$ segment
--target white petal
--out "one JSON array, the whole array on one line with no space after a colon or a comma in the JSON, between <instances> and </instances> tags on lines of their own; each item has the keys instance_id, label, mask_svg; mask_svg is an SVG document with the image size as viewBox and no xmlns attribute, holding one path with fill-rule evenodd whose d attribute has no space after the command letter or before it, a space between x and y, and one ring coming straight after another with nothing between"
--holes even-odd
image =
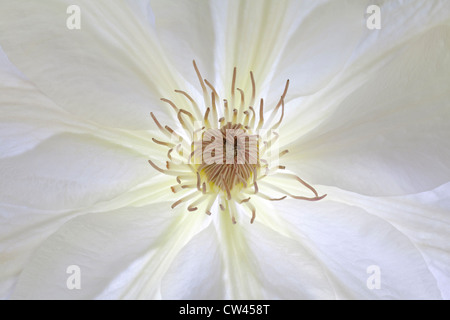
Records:
<instances>
[{"instance_id":1,"label":"white petal","mask_svg":"<svg viewBox=\"0 0 450 320\"><path fill-rule=\"evenodd\" d=\"M320 120L302 131L301 123L291 127L284 137L288 140L294 137L293 132L297 131L298 140L289 148L292 152L282 159L288 167L312 183L331 185L360 193L372 195L392 195L418 192L431 189L450 180L450 167L447 160L450 156L450 135L448 101L450 97L447 85L450 81L450 27L438 26L412 39L385 58L382 63L359 76L360 84L355 87L352 80L342 93L335 91L337 103L331 101L331 96L316 100L318 108L330 109L329 114ZM310 113L316 112L312 108Z\"/></svg>"},{"instance_id":2,"label":"white petal","mask_svg":"<svg viewBox=\"0 0 450 320\"><path fill-rule=\"evenodd\" d=\"M427 264L430 271L435 277L443 298L450 299L450 233L448 232L450 229L450 182L433 190L418 194L396 197L368 197L355 194L334 188L328 188L329 198L353 206L359 207L372 214L388 222L398 230L409 238L412 243L418 248Z\"/></svg>"},{"instance_id":3,"label":"white petal","mask_svg":"<svg viewBox=\"0 0 450 320\"><path fill-rule=\"evenodd\" d=\"M0 249L2 258L1 262L0 287L0 298L6 298L10 296L20 274L30 258L32 254L43 242L66 222L79 215L105 210L112 210L128 203L144 203L146 204L158 201L167 201L172 200L167 191L169 187L174 181L164 182L160 178L156 177L151 180L153 183L150 188L147 186L143 186L121 195L105 204L101 203L87 209L73 210L41 210L19 205L0 204L0 235Z\"/></svg>"},{"instance_id":4,"label":"white petal","mask_svg":"<svg viewBox=\"0 0 450 320\"><path fill-rule=\"evenodd\" d=\"M1 268L0 279L0 298L4 299L10 297L19 276L31 255L34 250L63 223L78 213L77 212L65 211L52 211L40 210L16 205L0 204L0 245L1 259L0 264Z\"/></svg>"},{"instance_id":5,"label":"white petal","mask_svg":"<svg viewBox=\"0 0 450 320\"><path fill-rule=\"evenodd\" d=\"M274 67L278 62L290 35L310 11L317 3L293 1L253 1L217 1L211 6L216 38L216 69L219 73L216 81L220 87L226 90L226 94L230 96L230 91L234 66L237 68L236 86L250 93L251 87L249 72L253 70L259 95L267 90L274 71ZM271 96L278 98L282 92L276 92Z\"/></svg>"},{"instance_id":6,"label":"white petal","mask_svg":"<svg viewBox=\"0 0 450 320\"><path fill-rule=\"evenodd\" d=\"M165 158L168 149L150 142L152 137L161 134L155 131L141 132L134 132L96 125L83 119L76 117L59 107L26 78L7 58L0 47L0 109L2 116L0 120L0 158L12 157L30 150L49 138L61 133L70 133L90 134L116 144L124 145L144 155L158 155Z\"/></svg>"},{"instance_id":7,"label":"white petal","mask_svg":"<svg viewBox=\"0 0 450 320\"><path fill-rule=\"evenodd\" d=\"M327 299L335 297L326 275L325 270L319 261L314 257L314 253L297 241L273 230L259 222L259 215L270 213L266 211L262 214L259 210L257 221L251 225L248 219L239 219L238 224L232 224L231 220L228 215L221 212L221 220L218 226L219 237L224 257L225 267L224 281L226 289L226 298L231 299Z\"/></svg>"},{"instance_id":8,"label":"white petal","mask_svg":"<svg viewBox=\"0 0 450 320\"><path fill-rule=\"evenodd\" d=\"M294 231L293 236L299 239L316 257L327 270L327 274L337 298L342 299L436 299L441 297L436 281L421 253L410 239L389 223L368 213L362 209L330 200L324 200L314 203L285 200L277 205L278 214L285 218ZM379 275L379 288L375 287Z\"/></svg>"},{"instance_id":9,"label":"white petal","mask_svg":"<svg viewBox=\"0 0 450 320\"><path fill-rule=\"evenodd\" d=\"M0 160L0 171L2 178L0 182L0 202L15 205L25 206L49 210L64 210L87 207L99 202L110 200L142 182L151 179L155 172L147 163L147 158L135 153L129 149L100 140L91 136L68 134L61 134L47 140L32 150L18 156Z\"/></svg>"},{"instance_id":10,"label":"white petal","mask_svg":"<svg viewBox=\"0 0 450 320\"><path fill-rule=\"evenodd\" d=\"M0 119L0 157L3 158L14 156L31 149L46 139L58 133L80 131L80 126L77 127L76 122L58 108L20 73L21 72L10 63L0 46L0 111L2 115ZM87 133L86 129L83 133Z\"/></svg>"},{"instance_id":11,"label":"white petal","mask_svg":"<svg viewBox=\"0 0 450 320\"><path fill-rule=\"evenodd\" d=\"M294 25L292 33L278 35L282 38L287 36L289 40L282 50L282 54L277 65L273 83L270 90L274 91L278 88L283 88L285 80L290 79L288 101L295 97L309 95L322 89L343 69L360 42L361 37L368 30L363 27L365 22L363 15L367 6L363 1L341 2L328 1L321 3L306 1L302 8L295 12L301 13L298 17L299 23Z\"/></svg>"},{"instance_id":12,"label":"white petal","mask_svg":"<svg viewBox=\"0 0 450 320\"><path fill-rule=\"evenodd\" d=\"M157 203L147 207L123 209L106 213L94 213L78 217L67 223L44 243L35 254L23 272L13 296L19 299L81 299L156 298L160 297L161 279L179 251L202 227L203 215L174 214L170 209L170 203ZM79 266L81 289L70 290L67 285L71 275L67 273L67 268L73 265Z\"/></svg>"},{"instance_id":13,"label":"white petal","mask_svg":"<svg viewBox=\"0 0 450 320\"><path fill-rule=\"evenodd\" d=\"M213 18L210 7L215 4L214 2L203 0L199 1L173 0L153 0L149 2L155 19L154 25L157 36L168 58L175 68L200 91L200 84L191 61L196 60L203 77L209 80L213 81L215 52L217 49L215 41L215 37L221 35L215 34L213 26Z\"/></svg>"},{"instance_id":14,"label":"white petal","mask_svg":"<svg viewBox=\"0 0 450 320\"><path fill-rule=\"evenodd\" d=\"M437 26L448 24L450 12L450 6L448 2L444 0L431 1L427 2L416 0L407 2L387 1L377 4L380 8L381 20L381 29L367 30L364 37L348 65L354 67L365 68L373 65L375 61L385 57L391 53L396 47L401 46L413 38ZM369 16L374 13L369 13L365 9L365 27Z\"/></svg>"},{"instance_id":15,"label":"white petal","mask_svg":"<svg viewBox=\"0 0 450 320\"><path fill-rule=\"evenodd\" d=\"M224 271L222 257L221 247L218 241L216 231L212 224L195 236L178 254L162 280L161 293L163 299L199 299L203 300L214 299L223 299L226 285L222 282Z\"/></svg>"},{"instance_id":16,"label":"white petal","mask_svg":"<svg viewBox=\"0 0 450 320\"><path fill-rule=\"evenodd\" d=\"M0 4L0 40L5 51L11 60L36 86L56 103L72 113L89 120L115 127L138 129L148 128L153 124L148 116L149 112L161 109L171 109L158 100L181 86L184 82L168 64L151 28L146 22L142 20L142 15L133 12L134 7L120 1L78 1L81 17L81 29L70 30L66 25L66 21L71 21L72 13L66 13L73 1L58 1L46 0L38 3L34 1L8 2Z\"/></svg>"},{"instance_id":17,"label":"white petal","mask_svg":"<svg viewBox=\"0 0 450 320\"><path fill-rule=\"evenodd\" d=\"M83 135L61 134L48 139L31 150L20 155L0 160L0 173L2 177L0 184L0 249L2 256L2 271L0 275L0 297L9 296L10 291L32 252L50 235L66 221L78 215L88 212L106 210L141 201L148 203L163 199L167 196L170 185L175 182L155 175L155 171L148 165L146 158L118 145L113 145L92 137ZM148 181L153 183L151 190L144 185ZM155 186L160 186L162 190L155 190Z\"/></svg>"}]
</instances>

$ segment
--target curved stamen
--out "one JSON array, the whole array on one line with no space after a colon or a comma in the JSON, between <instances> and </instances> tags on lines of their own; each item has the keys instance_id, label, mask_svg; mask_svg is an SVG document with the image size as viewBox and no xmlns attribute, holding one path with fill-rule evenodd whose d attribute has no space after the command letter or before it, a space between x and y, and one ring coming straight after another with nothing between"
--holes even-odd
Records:
<instances>
[{"instance_id":1,"label":"curved stamen","mask_svg":"<svg viewBox=\"0 0 450 320\"><path fill-rule=\"evenodd\" d=\"M200 84L202 88L205 105L207 105L208 95L206 87L200 72L196 64L195 60L193 60L193 65L198 78Z\"/></svg>"},{"instance_id":2,"label":"curved stamen","mask_svg":"<svg viewBox=\"0 0 450 320\"><path fill-rule=\"evenodd\" d=\"M175 111L177 114L178 112L178 108L171 100L163 98L161 98L161 101L168 103Z\"/></svg>"},{"instance_id":3,"label":"curved stamen","mask_svg":"<svg viewBox=\"0 0 450 320\"><path fill-rule=\"evenodd\" d=\"M190 193L187 195L176 201L176 202L171 205L172 210L173 209L177 206L183 202L187 201L193 198L197 195L197 193L196 191L192 191L194 192Z\"/></svg>"},{"instance_id":4,"label":"curved stamen","mask_svg":"<svg viewBox=\"0 0 450 320\"><path fill-rule=\"evenodd\" d=\"M292 198L300 200L315 201L321 200L327 196L326 194L321 196L318 195L316 190L315 189L311 187L310 191L312 189L315 196L314 197L298 196L294 195L287 191L271 183L264 181L264 185L265 184L274 190L286 195ZM306 184L307 185L309 186L310 185Z\"/></svg>"},{"instance_id":5,"label":"curved stamen","mask_svg":"<svg viewBox=\"0 0 450 320\"><path fill-rule=\"evenodd\" d=\"M251 211L251 223L255 222L256 210L250 198L254 194L268 201L280 201L289 196L295 199L314 201L323 199L326 195L319 196L318 192L309 184L294 174L277 172L285 169L285 166L272 163L262 157L266 152L271 160L275 151L281 157L288 153L288 149L278 153L276 149L279 136L277 132L265 139L256 132L266 126L272 131L280 127L285 115L285 100L289 86L289 80L287 80L282 94L276 106L272 109L268 118L264 120L264 99L260 98L259 119L256 126L257 111L255 107L256 91L255 77L250 70L251 90L249 105L246 105L244 89L236 88L237 68L233 69L230 100L223 99L223 116L219 118L216 104L220 99L217 90L208 80L203 78L194 59L193 65L203 92L205 114L200 111L199 104L184 90L175 90L175 93L183 95L193 107L188 110L179 107L171 100L162 98L161 100L169 105L175 111L177 120L186 133L178 134L169 126L162 126L152 111L150 114L159 131L171 139L167 141L152 138L153 142L168 147L167 155L166 170L147 160L154 169L163 174L175 176L178 184L170 187L171 191L175 193L189 192L172 204L172 208L192 200L186 207L187 211L192 212L201 208L210 216L212 205L218 201L220 210L229 212L232 222L236 223L237 211L236 204L244 206ZM296 181L313 193L312 197L294 195L278 185L268 182L263 178L274 172L289 182ZM263 180L263 186L283 195L277 198L260 191L258 182ZM207 130L216 130L213 140ZM236 90L240 95L240 102L235 101ZM231 129L233 133L229 137L226 131ZM273 119L279 114L278 121ZM206 160L203 154L208 155Z\"/></svg>"},{"instance_id":6,"label":"curved stamen","mask_svg":"<svg viewBox=\"0 0 450 320\"><path fill-rule=\"evenodd\" d=\"M211 95L211 101L212 111L213 125L212 127L217 129L218 117L216 106L216 100L214 92L212 92Z\"/></svg>"},{"instance_id":7,"label":"curved stamen","mask_svg":"<svg viewBox=\"0 0 450 320\"><path fill-rule=\"evenodd\" d=\"M252 71L250 71L250 75L252 88L252 92L250 101L249 105L250 107L254 106L256 93L256 86L254 76Z\"/></svg>"},{"instance_id":8,"label":"curved stamen","mask_svg":"<svg viewBox=\"0 0 450 320\"><path fill-rule=\"evenodd\" d=\"M259 118L259 122L257 128L257 130L260 130L264 124L264 113L263 115L264 111L263 112L264 104L264 100L262 99L261 98L260 103Z\"/></svg>"},{"instance_id":9,"label":"curved stamen","mask_svg":"<svg viewBox=\"0 0 450 320\"><path fill-rule=\"evenodd\" d=\"M280 107L283 107L282 112L282 117L284 114L284 100L288 90L289 86L289 80L287 80L284 91L278 103L274 109L273 109L271 114L267 122L267 123L271 123L272 122L275 115ZM281 119L280 122L282 119L281 117Z\"/></svg>"},{"instance_id":10,"label":"curved stamen","mask_svg":"<svg viewBox=\"0 0 450 320\"><path fill-rule=\"evenodd\" d=\"M170 138L170 133L165 130L161 125L154 114L152 113L154 112L150 112L150 114L153 120L161 132L165 134L166 136Z\"/></svg>"},{"instance_id":11,"label":"curved stamen","mask_svg":"<svg viewBox=\"0 0 450 320\"><path fill-rule=\"evenodd\" d=\"M239 114L239 121L240 123L241 119L244 109L245 105L245 98L244 91L242 89L238 88L236 90L240 92L241 100L240 99L240 104L238 110Z\"/></svg>"},{"instance_id":12,"label":"curved stamen","mask_svg":"<svg viewBox=\"0 0 450 320\"><path fill-rule=\"evenodd\" d=\"M156 143L157 144L166 146L170 148L176 147L175 146L175 144L162 141L158 140L154 138L152 138L152 141Z\"/></svg>"},{"instance_id":13,"label":"curved stamen","mask_svg":"<svg viewBox=\"0 0 450 320\"><path fill-rule=\"evenodd\" d=\"M201 113L200 109L194 99L186 92L182 90L174 90L175 92L183 95L189 100L193 107L193 109L197 115L197 117L201 117Z\"/></svg>"},{"instance_id":14,"label":"curved stamen","mask_svg":"<svg viewBox=\"0 0 450 320\"><path fill-rule=\"evenodd\" d=\"M236 67L234 67L233 72L232 80L231 91L231 108L234 108L235 104L234 103L235 85L236 79Z\"/></svg>"}]
</instances>

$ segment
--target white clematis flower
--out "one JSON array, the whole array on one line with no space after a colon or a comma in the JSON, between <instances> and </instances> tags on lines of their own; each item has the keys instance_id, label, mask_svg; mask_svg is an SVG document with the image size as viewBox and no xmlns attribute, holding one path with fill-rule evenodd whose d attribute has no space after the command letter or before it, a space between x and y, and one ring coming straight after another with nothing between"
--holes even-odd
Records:
<instances>
[{"instance_id":1,"label":"white clematis flower","mask_svg":"<svg viewBox=\"0 0 450 320\"><path fill-rule=\"evenodd\" d=\"M366 25L368 3L361 1L115 1L13 0L0 3L0 293L3 298L86 299L427 299L450 298L450 90L450 4L446 1L378 1L382 14L381 30L369 30ZM239 128L249 136L264 126L278 130L273 140L258 140L258 162L209 168L203 161L191 166L174 162L178 144L189 149L197 120L201 129ZM80 7L80 29L66 28L69 5ZM275 168L263 156L276 151L276 142L283 157ZM73 267L80 271L78 287L70 288ZM189 151L204 153L208 143ZM174 144L172 130L184 138Z\"/></svg>"}]
</instances>

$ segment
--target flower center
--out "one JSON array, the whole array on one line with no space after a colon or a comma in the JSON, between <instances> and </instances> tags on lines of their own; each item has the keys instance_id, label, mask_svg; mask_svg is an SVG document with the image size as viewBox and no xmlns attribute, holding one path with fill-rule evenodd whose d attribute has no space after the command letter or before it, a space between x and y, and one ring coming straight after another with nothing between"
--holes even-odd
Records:
<instances>
[{"instance_id":1,"label":"flower center","mask_svg":"<svg viewBox=\"0 0 450 320\"><path fill-rule=\"evenodd\" d=\"M186 98L191 106L191 112L179 107L169 99L160 99L171 106L184 133L178 133L169 126L162 126L152 112L151 117L165 138L161 139L152 138L154 142L168 148L166 165L166 169L162 169L149 159L150 165L159 172L176 177L177 184L171 187L172 193L183 193L183 197L173 203L172 208L184 202L191 202L187 207L187 211L197 211L201 206L205 213L210 214L212 206L217 202L220 209L229 213L234 224L238 211L236 204L242 205L250 214L252 224L257 213L251 199L257 197L272 201L282 200L288 196L296 199L314 201L323 199L326 195L320 196L312 186L293 174L281 172L286 168L278 164L279 158L286 154L289 150L278 151L277 146L279 135L277 131L284 117L284 101L289 85L289 79L279 101L272 111L268 119L264 119L264 99L260 100L258 118L254 109L256 92L253 73L249 72L252 90L250 101L246 104L244 91L236 87L236 68L234 68L231 89L230 101L223 99L223 108L218 108L219 95L215 89L207 80L203 79L194 60L194 68L202 88L204 101L204 112L201 112L198 104L186 91L174 90ZM274 173L284 179L287 184L298 183L313 193L313 197L299 196L293 195L284 188L270 183L265 183L273 192L284 195L275 199L260 190L257 182ZM238 91L241 99L235 99ZM207 87L211 90L209 95Z\"/></svg>"},{"instance_id":2,"label":"flower center","mask_svg":"<svg viewBox=\"0 0 450 320\"><path fill-rule=\"evenodd\" d=\"M212 187L215 186L227 193L227 198L231 198L231 192L233 192L235 187L240 189L245 188L250 184L252 176L260 168L257 136L249 134L242 124L233 124L229 121L219 129L212 129L208 130L203 134L199 152L202 154L202 163L196 169L200 174Z\"/></svg>"}]
</instances>

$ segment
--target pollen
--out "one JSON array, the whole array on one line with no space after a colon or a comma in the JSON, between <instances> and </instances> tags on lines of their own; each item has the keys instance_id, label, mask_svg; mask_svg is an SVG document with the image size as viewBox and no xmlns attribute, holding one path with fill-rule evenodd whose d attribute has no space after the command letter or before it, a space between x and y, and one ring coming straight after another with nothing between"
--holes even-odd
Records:
<instances>
[{"instance_id":1,"label":"pollen","mask_svg":"<svg viewBox=\"0 0 450 320\"><path fill-rule=\"evenodd\" d=\"M174 177L176 184L171 187L171 192L183 194L180 198L172 204L172 208L185 203L188 212L201 210L211 216L213 205L217 204L219 212L226 212L230 215L232 223L236 223L239 209L250 216L250 222L253 223L256 217L256 210L253 202L259 198L272 201L279 201L289 197L301 200L316 201L323 199L326 195L319 196L318 192L309 184L294 174L284 172L285 166L278 165L278 159L287 154L288 150L279 151L276 147L279 137L278 130L285 114L285 99L289 85L288 79L278 102L272 110L268 118L264 119L264 100L260 98L258 114L255 110L256 87L253 72L250 72L251 95L247 104L244 90L236 87L236 69L234 67L229 98L220 100L217 90L208 80L203 79L194 60L193 66L203 92L203 101L198 102L187 92L175 89L175 93L182 95L189 107L181 108L171 100L164 98L160 99L169 105L182 132L178 132L167 125L163 127L154 114L150 114L162 137L152 138L153 142L167 148L167 159L165 170L149 159L150 165L157 171ZM258 182L271 174L275 174L283 178L289 184L298 183L314 195L310 196L297 196L288 192L286 188L273 185L271 189L284 196L277 198L263 192L258 186ZM274 155L277 161L273 161Z\"/></svg>"},{"instance_id":2,"label":"pollen","mask_svg":"<svg viewBox=\"0 0 450 320\"><path fill-rule=\"evenodd\" d=\"M253 174L260 168L258 154L257 135L251 135L245 130L241 124L233 124L229 121L219 129L212 129L208 131L202 136L202 140L199 151L203 156L202 163L196 168L201 176L205 178L206 182L213 186L217 186L220 190L226 192L229 201L232 193L236 188L246 188L251 182Z\"/></svg>"}]
</instances>

